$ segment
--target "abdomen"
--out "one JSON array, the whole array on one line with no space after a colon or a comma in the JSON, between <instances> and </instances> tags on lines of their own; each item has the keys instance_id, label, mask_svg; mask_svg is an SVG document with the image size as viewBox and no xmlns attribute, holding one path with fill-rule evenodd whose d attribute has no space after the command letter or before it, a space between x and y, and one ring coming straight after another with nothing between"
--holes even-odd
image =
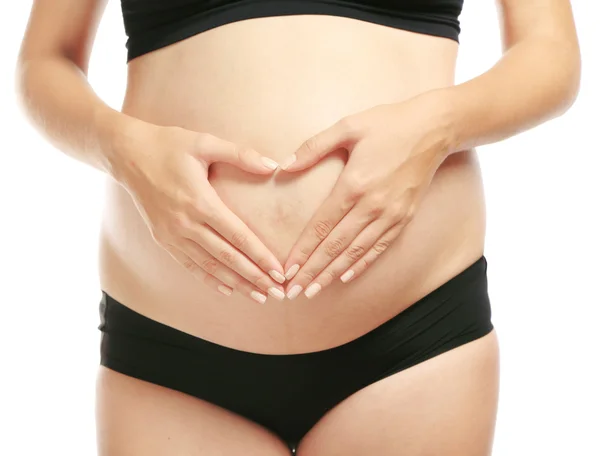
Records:
<instances>
[{"instance_id":1,"label":"abdomen","mask_svg":"<svg viewBox=\"0 0 600 456\"><path fill-rule=\"evenodd\" d=\"M177 125L248 145L280 162L310 136L326 128L342 117L382 103L398 102L423 91L452 84L457 43L449 39L427 36L344 18L324 16L290 16L248 20L223 26L134 60L130 65L128 89L123 111L147 121L164 125ZM334 283L310 301L300 295L296 300L280 302L271 298L262 306L240 296L224 297L193 278L154 242L126 191L108 179L107 198L101 244L101 286L116 299L146 315L200 337L243 350L267 353L287 353L319 350L344 343L377 326L478 259L483 249L485 214L479 168L474 150L452 155L439 170L413 221L378 261L360 277L348 284ZM306 223L330 192L344 167L346 154L338 151L307 171L264 178L252 175L221 162L211 166L210 181L222 199L283 262Z\"/></svg>"}]
</instances>

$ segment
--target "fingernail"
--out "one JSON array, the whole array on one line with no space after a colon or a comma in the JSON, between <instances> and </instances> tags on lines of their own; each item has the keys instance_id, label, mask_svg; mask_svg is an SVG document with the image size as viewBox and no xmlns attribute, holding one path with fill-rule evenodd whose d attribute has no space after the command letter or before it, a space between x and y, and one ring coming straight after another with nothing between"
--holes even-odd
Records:
<instances>
[{"instance_id":1,"label":"fingernail","mask_svg":"<svg viewBox=\"0 0 600 456\"><path fill-rule=\"evenodd\" d=\"M285 169L295 162L297 158L295 154L293 154L285 160L284 161L281 165L281 169Z\"/></svg>"},{"instance_id":2,"label":"fingernail","mask_svg":"<svg viewBox=\"0 0 600 456\"><path fill-rule=\"evenodd\" d=\"M302 286L298 285L294 285L290 290L287 295L288 299L292 300L293 299L297 297L302 290Z\"/></svg>"},{"instance_id":3,"label":"fingernail","mask_svg":"<svg viewBox=\"0 0 600 456\"><path fill-rule=\"evenodd\" d=\"M284 300L285 296L284 292L274 287L270 287L268 290L269 294L279 300Z\"/></svg>"},{"instance_id":4,"label":"fingernail","mask_svg":"<svg viewBox=\"0 0 600 456\"><path fill-rule=\"evenodd\" d=\"M291 266L285 274L285 278L289 280L292 279L299 270L300 266L297 264L295 264Z\"/></svg>"},{"instance_id":5,"label":"fingernail","mask_svg":"<svg viewBox=\"0 0 600 456\"><path fill-rule=\"evenodd\" d=\"M281 283L285 282L286 278L282 274L275 270L270 270L269 273L270 276L276 281L280 283Z\"/></svg>"},{"instance_id":6,"label":"fingernail","mask_svg":"<svg viewBox=\"0 0 600 456\"><path fill-rule=\"evenodd\" d=\"M346 271L340 278L341 281L345 283L346 282L350 280L354 274L354 271L350 269L351 270Z\"/></svg>"},{"instance_id":7,"label":"fingernail","mask_svg":"<svg viewBox=\"0 0 600 456\"><path fill-rule=\"evenodd\" d=\"M305 294L307 298L311 298L315 296L321 289L321 285L317 283L313 283L306 289Z\"/></svg>"},{"instance_id":8,"label":"fingernail","mask_svg":"<svg viewBox=\"0 0 600 456\"><path fill-rule=\"evenodd\" d=\"M219 291L225 295L230 296L232 293L232 289L223 285L219 285L218 288Z\"/></svg>"},{"instance_id":9,"label":"fingernail","mask_svg":"<svg viewBox=\"0 0 600 456\"><path fill-rule=\"evenodd\" d=\"M264 304L266 301L267 297L264 295L256 291L252 291L251 293L251 297L255 300L262 304Z\"/></svg>"},{"instance_id":10,"label":"fingernail","mask_svg":"<svg viewBox=\"0 0 600 456\"><path fill-rule=\"evenodd\" d=\"M263 157L265 156L261 157L261 161L262 161L264 165L270 169L274 170L275 169L279 166L278 163L267 157Z\"/></svg>"}]
</instances>

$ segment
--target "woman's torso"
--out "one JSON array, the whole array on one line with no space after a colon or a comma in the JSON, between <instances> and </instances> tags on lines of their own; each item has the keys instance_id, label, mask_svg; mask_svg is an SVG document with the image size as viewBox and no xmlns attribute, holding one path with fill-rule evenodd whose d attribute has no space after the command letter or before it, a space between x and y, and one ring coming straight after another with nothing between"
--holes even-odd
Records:
<instances>
[{"instance_id":1,"label":"woman's torso","mask_svg":"<svg viewBox=\"0 0 600 456\"><path fill-rule=\"evenodd\" d=\"M280 162L305 140L342 117L382 103L399 102L421 92L453 84L458 43L450 39L424 35L342 17L305 15L261 18L227 24L133 60L129 66L128 88L122 111L152 123L179 126L243 143ZM109 178L101 239L100 276L102 288L119 301L145 315L192 334L236 349L264 353L295 353L321 350L345 343L381 324L471 264L484 252L485 212L482 183L475 150L453 153L439 169L417 213L403 233L364 274L346 285L337 281L313 298L278 301L270 297L263 306L239 295L224 296L195 279L155 243L126 190ZM227 206L251 228L283 264L297 237L334 185L343 168L346 156L336 152L309 170L289 177L258 178L221 162L211 166L210 181Z\"/></svg>"}]
</instances>

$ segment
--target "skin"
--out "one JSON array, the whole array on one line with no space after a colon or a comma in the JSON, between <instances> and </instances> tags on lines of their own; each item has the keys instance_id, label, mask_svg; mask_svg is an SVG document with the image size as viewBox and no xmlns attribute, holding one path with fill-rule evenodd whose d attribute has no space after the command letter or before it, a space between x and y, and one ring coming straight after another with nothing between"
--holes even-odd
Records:
<instances>
[{"instance_id":1,"label":"skin","mask_svg":"<svg viewBox=\"0 0 600 456\"><path fill-rule=\"evenodd\" d=\"M297 172L312 166L332 152L341 148L346 149L351 157L331 193L315 213L294 245L284 267L287 279L294 279L287 284L288 296L293 299L302 288L310 298L339 277L345 282L356 278L373 264L411 221L434 174L448 156L468 148L499 141L543 122L565 111L573 102L578 91L580 76L580 55L569 1L533 1L521 6L506 0L499 5L504 9L503 57L493 68L478 77L456 86L428 92L401 103L382 105L342 118L329 128L307 139L296 152L286 159L282 167L288 172ZM552 59L556 73L545 72L549 65L545 59ZM556 53L560 53L558 59L566 64L562 67L556 66ZM370 159L375 152L379 160Z\"/></svg>"},{"instance_id":2,"label":"skin","mask_svg":"<svg viewBox=\"0 0 600 456\"><path fill-rule=\"evenodd\" d=\"M121 111L111 109L96 96L85 79L94 33L105 3L93 0L59 0L52 2L35 1L19 58L19 92L32 121L61 151L107 174L107 201L100 245L102 288L132 309L189 333L233 348L262 353L298 353L330 348L360 336L407 307L477 259L484 251L485 211L481 178L474 147L508 137L565 112L577 96L580 74L579 48L568 0L500 1L505 55L491 70L461 85L453 85L457 42L337 17L314 16L265 18L229 24L133 60L129 65L127 93ZM377 454L428 455L488 455L491 449L498 391L499 355L495 332L369 386L337 406L314 427L297 449L299 455L360 454L377 444ZM97 402L99 455L139 454L288 454L284 445L266 429L198 399L99 368ZM362 218L370 200L383 194L394 195L394 211L372 210L368 217L382 225L408 219L390 239L372 236L374 246L383 241L385 247L346 284L334 276L315 297L281 301L276 298L296 284L306 287L328 266L318 259L327 244L315 242L310 233L331 215L331 228L350 215ZM332 215L328 208L352 194L356 211ZM263 156L283 164L295 153L295 167L273 170L264 165ZM303 265L290 282L282 283L281 275L294 264ZM348 244L359 238L350 231L342 236ZM260 306L257 293L270 299ZM398 128L412 120L414 129Z\"/></svg>"}]
</instances>

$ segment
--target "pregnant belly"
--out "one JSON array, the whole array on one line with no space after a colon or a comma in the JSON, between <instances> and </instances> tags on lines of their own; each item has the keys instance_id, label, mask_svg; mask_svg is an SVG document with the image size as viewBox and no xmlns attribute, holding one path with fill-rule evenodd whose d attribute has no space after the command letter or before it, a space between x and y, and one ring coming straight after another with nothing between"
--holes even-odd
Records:
<instances>
[{"instance_id":1,"label":"pregnant belly","mask_svg":"<svg viewBox=\"0 0 600 456\"><path fill-rule=\"evenodd\" d=\"M380 103L399 101L426 89L450 84L452 77L453 42L334 17L281 17L229 24L132 62L124 111L150 122L205 131L231 141L243 143L280 162L309 137L346 115ZM235 294L227 298L192 277L155 243L128 193L117 183L108 178L100 250L100 279L102 288L124 304L148 316L199 337L242 350L266 353L297 353L326 349L356 338L396 314L476 260L482 254L485 223L482 185L475 151L455 153L440 167L415 217L402 234L364 274L347 284L335 282L309 301L301 295L293 301L269 298L264 306ZM217 162L210 167L209 180L227 206L250 227L283 264L303 228L333 188L346 163L346 153L340 149L303 173L280 173L267 177L252 175L227 164ZM210 56L201 61L192 55Z\"/></svg>"},{"instance_id":2,"label":"pregnant belly","mask_svg":"<svg viewBox=\"0 0 600 456\"><path fill-rule=\"evenodd\" d=\"M346 162L346 153L340 150L335 152L310 169L292 174L279 171L273 176L268 177L250 176L245 172L226 164L214 164L210 169L209 180L223 201L255 232L260 234L261 239L280 261L283 266L292 246L318 207L325 199L331 191Z\"/></svg>"}]
</instances>

